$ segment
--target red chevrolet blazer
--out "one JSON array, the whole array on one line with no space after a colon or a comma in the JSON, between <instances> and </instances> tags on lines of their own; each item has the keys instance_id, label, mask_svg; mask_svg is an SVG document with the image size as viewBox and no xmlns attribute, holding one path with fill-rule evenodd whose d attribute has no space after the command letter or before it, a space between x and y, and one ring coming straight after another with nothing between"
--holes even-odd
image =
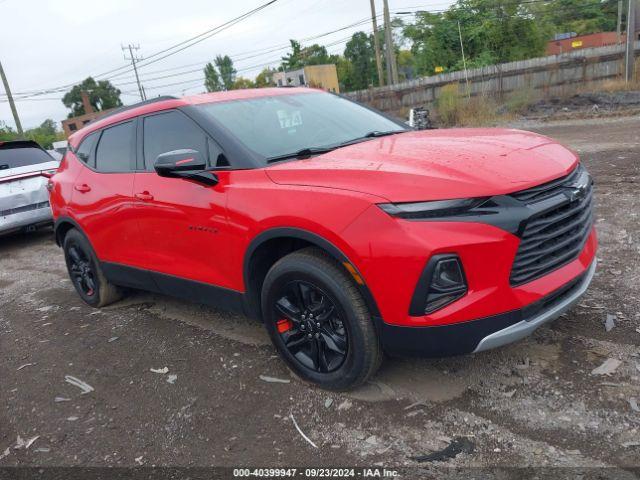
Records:
<instances>
[{"instance_id":1,"label":"red chevrolet blazer","mask_svg":"<svg viewBox=\"0 0 640 480\"><path fill-rule=\"evenodd\" d=\"M118 300L126 288L143 289L215 305L262 319L282 359L301 377L329 389L348 389L366 381L377 369L384 354L439 356L477 352L518 340L571 307L586 290L594 274L597 242L593 222L593 181L574 153L548 138L524 131L501 129L465 129L414 131L396 120L339 96L307 88L264 89L213 93L184 98L162 97L116 111L70 136L70 148L49 185L57 243L63 247L68 271L79 296L95 308Z\"/></svg>"}]
</instances>

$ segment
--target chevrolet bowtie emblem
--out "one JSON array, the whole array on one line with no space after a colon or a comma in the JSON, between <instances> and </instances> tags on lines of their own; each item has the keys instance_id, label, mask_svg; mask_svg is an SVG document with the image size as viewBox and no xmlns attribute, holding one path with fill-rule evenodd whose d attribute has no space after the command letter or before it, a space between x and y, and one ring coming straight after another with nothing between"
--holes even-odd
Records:
<instances>
[{"instance_id":1,"label":"chevrolet bowtie emblem","mask_svg":"<svg viewBox=\"0 0 640 480\"><path fill-rule=\"evenodd\" d=\"M582 199L586 196L589 183L589 176L586 174L582 174L580 178L573 183L565 186L565 193L571 202Z\"/></svg>"}]
</instances>

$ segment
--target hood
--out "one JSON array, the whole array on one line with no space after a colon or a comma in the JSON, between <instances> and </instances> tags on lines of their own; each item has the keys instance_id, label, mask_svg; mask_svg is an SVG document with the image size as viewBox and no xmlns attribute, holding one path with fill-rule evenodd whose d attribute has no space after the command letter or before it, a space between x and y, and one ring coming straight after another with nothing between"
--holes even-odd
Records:
<instances>
[{"instance_id":1,"label":"hood","mask_svg":"<svg viewBox=\"0 0 640 480\"><path fill-rule=\"evenodd\" d=\"M302 185L342 189L372 194L393 202L402 202L489 196L510 193L532 187L560 177L570 172L579 160L575 154L549 138L526 131L499 129L445 129L411 132L374 139L339 149L308 159L275 164L265 170L271 179L277 184Z\"/></svg>"}]
</instances>

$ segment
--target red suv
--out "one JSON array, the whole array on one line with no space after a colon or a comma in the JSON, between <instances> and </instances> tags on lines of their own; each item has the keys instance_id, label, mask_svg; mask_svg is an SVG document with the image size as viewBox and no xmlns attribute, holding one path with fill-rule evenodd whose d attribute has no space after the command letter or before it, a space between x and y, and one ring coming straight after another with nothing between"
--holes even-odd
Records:
<instances>
[{"instance_id":1,"label":"red suv","mask_svg":"<svg viewBox=\"0 0 640 480\"><path fill-rule=\"evenodd\" d=\"M261 319L284 360L300 377L331 389L346 389L364 382L378 369L383 353L435 356L477 352L518 340L568 309L584 293L594 274L597 243L592 214L592 181L574 153L545 137L517 130L473 129L414 131L382 114L338 96L304 87L221 92L185 98L162 97L115 112L70 136L69 149L50 185L57 243L63 247L70 276L81 298L91 306L100 307L120 298L124 288L145 289L241 312Z\"/></svg>"}]
</instances>

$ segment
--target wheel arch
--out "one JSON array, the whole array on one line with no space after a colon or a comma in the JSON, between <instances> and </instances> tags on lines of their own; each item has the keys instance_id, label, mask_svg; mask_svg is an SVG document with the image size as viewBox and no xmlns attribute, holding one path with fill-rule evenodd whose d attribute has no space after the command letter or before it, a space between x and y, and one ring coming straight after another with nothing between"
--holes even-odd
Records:
<instances>
[{"instance_id":1,"label":"wheel arch","mask_svg":"<svg viewBox=\"0 0 640 480\"><path fill-rule=\"evenodd\" d=\"M357 268L345 254L330 241L319 235L299 228L283 227L268 229L256 236L249 245L245 253L243 264L243 276L245 287L245 297L247 313L256 318L262 319L260 300L262 285L268 271L275 262L286 255L302 248L310 246L315 246L326 252L337 261L354 279L358 288L364 299L377 327L381 320L381 316L374 298Z\"/></svg>"},{"instance_id":2,"label":"wheel arch","mask_svg":"<svg viewBox=\"0 0 640 480\"><path fill-rule=\"evenodd\" d=\"M80 226L75 220L70 217L62 216L57 219L54 223L54 235L56 244L60 247L63 247L64 238L69 231L73 228L77 229L88 241L88 237Z\"/></svg>"}]
</instances>

